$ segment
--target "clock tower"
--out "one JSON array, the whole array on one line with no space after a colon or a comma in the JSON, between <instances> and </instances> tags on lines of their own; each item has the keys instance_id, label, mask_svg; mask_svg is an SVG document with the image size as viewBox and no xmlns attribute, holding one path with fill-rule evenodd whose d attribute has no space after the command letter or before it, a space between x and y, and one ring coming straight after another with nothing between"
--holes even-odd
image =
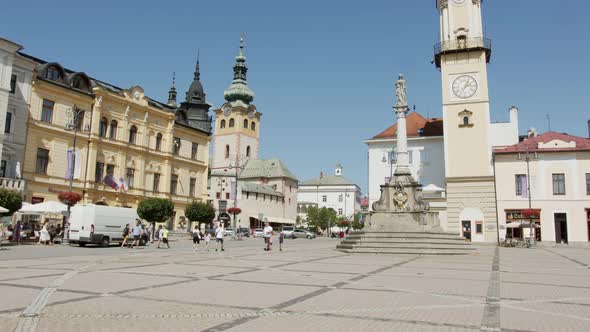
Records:
<instances>
[{"instance_id":1,"label":"clock tower","mask_svg":"<svg viewBox=\"0 0 590 332\"><path fill-rule=\"evenodd\" d=\"M448 230L457 232L476 241L494 241L497 237L495 195L492 161L489 96L488 92L487 69L491 54L491 41L484 37L482 26L481 5L483 0L437 0L436 4L440 15L440 42L435 47L435 65L441 70L444 132L445 168L446 173Z\"/></svg>"},{"instance_id":2,"label":"clock tower","mask_svg":"<svg viewBox=\"0 0 590 332\"><path fill-rule=\"evenodd\" d=\"M244 39L242 35L240 45L240 49L233 69L234 73L234 78L231 85L224 93L224 97L226 101L219 109L215 110L215 124L212 167L216 169L227 167L231 165L243 165L248 159L258 159L259 149L259 138L261 114L252 103L254 99L254 92L249 88L246 77L248 69L246 65L246 58L244 52Z\"/></svg>"}]
</instances>

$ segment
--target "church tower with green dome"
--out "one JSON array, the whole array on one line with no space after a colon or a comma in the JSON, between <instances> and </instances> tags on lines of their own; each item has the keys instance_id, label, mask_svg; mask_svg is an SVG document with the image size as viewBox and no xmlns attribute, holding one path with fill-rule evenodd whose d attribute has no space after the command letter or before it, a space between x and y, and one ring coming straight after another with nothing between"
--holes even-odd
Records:
<instances>
[{"instance_id":1,"label":"church tower with green dome","mask_svg":"<svg viewBox=\"0 0 590 332\"><path fill-rule=\"evenodd\" d=\"M212 168L222 168L231 165L243 164L249 159L258 159L259 153L259 138L261 114L252 103L254 99L254 93L247 84L247 68L244 50L244 36L242 35L240 42L239 53L235 60L233 81L224 94L225 103L220 108L215 110L215 121Z\"/></svg>"}]
</instances>

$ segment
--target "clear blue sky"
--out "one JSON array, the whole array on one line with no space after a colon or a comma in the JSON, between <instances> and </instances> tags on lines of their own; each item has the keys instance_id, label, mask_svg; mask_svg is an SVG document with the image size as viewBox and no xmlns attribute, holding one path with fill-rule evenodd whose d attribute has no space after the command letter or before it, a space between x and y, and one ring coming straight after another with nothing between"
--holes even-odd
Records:
<instances>
[{"instance_id":1,"label":"clear blue sky","mask_svg":"<svg viewBox=\"0 0 590 332\"><path fill-rule=\"evenodd\" d=\"M341 161L346 176L358 183L365 193L367 184L367 149L361 140L374 136L394 122L392 110L394 81L398 73L404 73L408 81L409 102L416 105L418 112L433 117L441 115L440 75L432 64L432 47L438 39L438 15L433 0L408 1L392 0L357 1L316 0L282 1L273 0L247 1L55 1L9 1L4 4L0 16L0 36L25 45L25 52L50 61L57 61L65 66L122 87L140 84L151 98L166 101L172 71L176 72L179 97L183 97L192 77L197 50L201 51L202 78L209 102L219 107L223 102L223 91L230 85L240 32L246 32L249 86L256 92L255 104L263 114L262 123L261 158L281 157L301 181L319 175L320 171L332 172L335 164ZM535 0L499 1L486 0L484 4L484 17L487 34L493 41L493 53L489 73L493 120L504 121L508 119L507 108L513 104L520 108L520 132L532 126L544 132L547 128L546 114L551 114L552 130L587 136L586 122L590 117L589 2L580 0L564 1Z\"/></svg>"}]
</instances>

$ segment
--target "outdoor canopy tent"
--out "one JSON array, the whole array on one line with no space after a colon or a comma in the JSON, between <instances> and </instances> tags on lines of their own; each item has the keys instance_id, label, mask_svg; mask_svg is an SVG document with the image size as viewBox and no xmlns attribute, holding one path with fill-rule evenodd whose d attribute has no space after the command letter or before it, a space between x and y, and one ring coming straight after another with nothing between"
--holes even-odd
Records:
<instances>
[{"instance_id":1,"label":"outdoor canopy tent","mask_svg":"<svg viewBox=\"0 0 590 332\"><path fill-rule=\"evenodd\" d=\"M67 205L59 202L53 201L48 201L43 203L33 204L29 204L25 205L24 202L22 208L18 212L22 214L38 214L51 213L62 214L67 211Z\"/></svg>"},{"instance_id":2,"label":"outdoor canopy tent","mask_svg":"<svg viewBox=\"0 0 590 332\"><path fill-rule=\"evenodd\" d=\"M0 213L5 213L9 212L9 210L1 206L0 207Z\"/></svg>"}]
</instances>

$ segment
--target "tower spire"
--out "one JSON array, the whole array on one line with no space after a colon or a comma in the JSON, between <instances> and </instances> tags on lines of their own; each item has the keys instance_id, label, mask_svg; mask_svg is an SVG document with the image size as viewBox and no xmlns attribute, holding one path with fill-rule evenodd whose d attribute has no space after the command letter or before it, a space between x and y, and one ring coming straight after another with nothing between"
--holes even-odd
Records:
<instances>
[{"instance_id":1,"label":"tower spire","mask_svg":"<svg viewBox=\"0 0 590 332\"><path fill-rule=\"evenodd\" d=\"M254 92L247 86L247 73L248 69L246 65L246 59L244 51L244 44L245 40L243 32L240 38L240 44L239 53L236 58L236 62L233 68L234 72L234 78L232 83L228 89L224 93L224 97L228 102L241 101L246 104L248 104L252 102L254 98Z\"/></svg>"},{"instance_id":2,"label":"tower spire","mask_svg":"<svg viewBox=\"0 0 590 332\"><path fill-rule=\"evenodd\" d=\"M197 54L197 59L196 61L193 81L190 86L186 94L186 101L193 103L200 103L205 102L206 95L204 91L203 87L200 81L200 50Z\"/></svg>"},{"instance_id":3,"label":"tower spire","mask_svg":"<svg viewBox=\"0 0 590 332\"><path fill-rule=\"evenodd\" d=\"M173 72L172 83L172 84L169 91L168 102L167 104L170 106L175 107L177 106L177 104L176 100L177 94L175 86L175 72Z\"/></svg>"}]
</instances>

